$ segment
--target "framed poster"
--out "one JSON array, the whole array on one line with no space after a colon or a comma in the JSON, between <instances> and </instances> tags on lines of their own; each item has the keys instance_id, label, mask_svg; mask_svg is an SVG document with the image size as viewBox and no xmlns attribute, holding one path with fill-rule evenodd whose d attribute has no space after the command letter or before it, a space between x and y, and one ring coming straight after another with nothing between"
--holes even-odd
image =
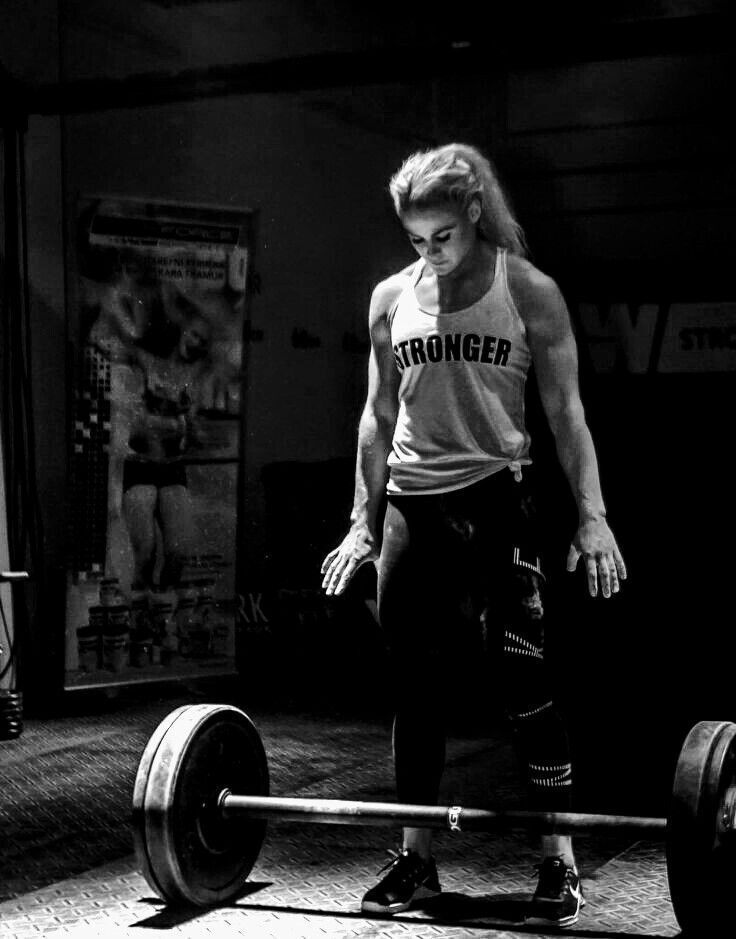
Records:
<instances>
[{"instance_id":1,"label":"framed poster","mask_svg":"<svg viewBox=\"0 0 736 939\"><path fill-rule=\"evenodd\" d=\"M70 465L70 545L66 587L65 688L70 689L235 672L235 625L237 610L236 560L242 436L243 340L249 251L252 234L252 213L219 208L87 197L78 203L70 329L73 429Z\"/></svg>"}]
</instances>

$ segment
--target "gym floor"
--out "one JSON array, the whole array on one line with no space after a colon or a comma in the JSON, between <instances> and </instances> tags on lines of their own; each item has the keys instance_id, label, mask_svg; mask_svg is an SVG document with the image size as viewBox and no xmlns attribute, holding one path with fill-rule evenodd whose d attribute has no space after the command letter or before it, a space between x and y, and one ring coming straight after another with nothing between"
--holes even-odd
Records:
<instances>
[{"instance_id":1,"label":"gym floor","mask_svg":"<svg viewBox=\"0 0 736 939\"><path fill-rule=\"evenodd\" d=\"M438 834L435 848L444 894L425 907L387 920L360 915L360 898L396 846L399 832L388 829L282 823L271 825L245 895L233 905L208 911L185 912L166 909L137 870L129 824L132 787L141 753L159 721L178 705L205 700L228 700L205 689L179 686L93 702L81 701L61 717L26 718L22 735L0 743L0 816L3 870L0 879L0 936L142 936L146 935L279 937L356 936L538 937L548 935L523 924L524 911L535 882L536 849L528 834ZM261 732L269 759L272 794L392 801L389 716L305 711L261 704L256 709L245 707ZM668 896L663 844L612 836L577 838L576 846L588 902L577 925L564 933L594 939L623 936L665 937L680 935ZM508 740L471 730L463 735L452 730L442 801L478 807L512 807L520 797L516 766Z\"/></svg>"}]
</instances>

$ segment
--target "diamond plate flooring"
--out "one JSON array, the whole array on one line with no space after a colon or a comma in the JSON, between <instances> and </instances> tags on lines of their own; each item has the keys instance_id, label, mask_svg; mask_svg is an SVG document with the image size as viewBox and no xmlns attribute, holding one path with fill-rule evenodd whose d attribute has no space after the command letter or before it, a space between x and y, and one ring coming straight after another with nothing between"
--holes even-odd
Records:
<instances>
[{"instance_id":1,"label":"diamond plate flooring","mask_svg":"<svg viewBox=\"0 0 736 939\"><path fill-rule=\"evenodd\" d=\"M129 826L130 797L138 759L155 726L172 708L195 699L182 693L151 701L111 704L104 713L28 721L20 739L0 743L0 829L2 836L3 877L0 883L0 936L140 936L146 935L280 937L480 937L551 936L523 924L525 905L533 888L537 853L528 835L438 834L435 845L444 893L421 909L386 920L360 915L360 898L387 859L386 848L395 847L398 830L273 823L249 880L249 891L234 904L209 911L183 912L166 909L136 869ZM268 751L273 794L377 800L393 799L388 720L384 718L251 711ZM609 836L577 838L576 846L588 903L577 925L564 934L592 939L621 936L669 937L679 934L669 901L662 844ZM512 750L502 735L451 735L442 801L478 806L518 804L519 782Z\"/></svg>"}]
</instances>

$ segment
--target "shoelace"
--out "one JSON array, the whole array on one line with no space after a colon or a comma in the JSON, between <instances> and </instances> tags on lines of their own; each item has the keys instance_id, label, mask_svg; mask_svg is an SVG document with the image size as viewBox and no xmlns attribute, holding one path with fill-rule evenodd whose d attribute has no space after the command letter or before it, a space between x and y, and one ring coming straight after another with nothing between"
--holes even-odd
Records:
<instances>
[{"instance_id":1,"label":"shoelace","mask_svg":"<svg viewBox=\"0 0 736 939\"><path fill-rule=\"evenodd\" d=\"M403 854L403 850L396 851L392 849L388 849L387 852L390 856L390 860L377 872L380 874L389 869L397 864Z\"/></svg>"},{"instance_id":2,"label":"shoelace","mask_svg":"<svg viewBox=\"0 0 736 939\"><path fill-rule=\"evenodd\" d=\"M407 861L411 861L410 853L408 849L402 849L398 850L388 849L387 852L390 857L389 861L377 872L380 874L396 866L400 862L402 858L406 858ZM417 859L421 862L419 855L416 855Z\"/></svg>"},{"instance_id":3,"label":"shoelace","mask_svg":"<svg viewBox=\"0 0 736 939\"><path fill-rule=\"evenodd\" d=\"M534 870L531 876L544 876L551 881L554 877L554 888L558 891L575 876L575 870L567 866L561 858L559 858L559 864L548 863L550 859L546 859L538 864L534 865Z\"/></svg>"}]
</instances>

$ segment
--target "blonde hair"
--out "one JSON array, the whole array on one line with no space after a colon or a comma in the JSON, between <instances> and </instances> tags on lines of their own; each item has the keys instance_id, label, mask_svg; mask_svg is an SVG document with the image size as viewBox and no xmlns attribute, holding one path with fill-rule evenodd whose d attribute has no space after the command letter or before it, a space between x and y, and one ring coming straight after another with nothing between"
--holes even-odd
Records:
<instances>
[{"instance_id":1,"label":"blonde hair","mask_svg":"<svg viewBox=\"0 0 736 939\"><path fill-rule=\"evenodd\" d=\"M390 180L389 188L397 214L414 209L425 209L449 203L455 205L462 211L466 210L475 199L480 203L481 211L478 226L479 235L496 247L504 247L511 253L523 256L527 251L523 230L513 215L507 198L500 184L497 173L490 160L474 147L464 144L452 143L434 149L416 152L408 157Z\"/></svg>"}]
</instances>

